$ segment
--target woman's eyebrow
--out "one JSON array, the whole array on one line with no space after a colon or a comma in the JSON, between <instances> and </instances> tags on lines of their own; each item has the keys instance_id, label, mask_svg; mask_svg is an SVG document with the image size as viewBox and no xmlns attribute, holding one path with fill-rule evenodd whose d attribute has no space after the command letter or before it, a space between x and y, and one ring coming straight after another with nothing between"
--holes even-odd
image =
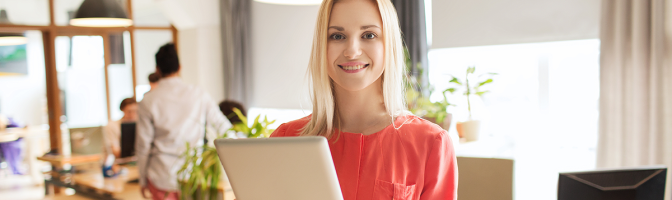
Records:
<instances>
[{"instance_id":1,"label":"woman's eyebrow","mask_svg":"<svg viewBox=\"0 0 672 200\"><path fill-rule=\"evenodd\" d=\"M339 31L344 31L344 28L339 26L330 26L329 29L333 28L334 29L338 30Z\"/></svg>"},{"instance_id":2,"label":"woman's eyebrow","mask_svg":"<svg viewBox=\"0 0 672 200\"><path fill-rule=\"evenodd\" d=\"M361 26L360 30L365 30L371 28L379 28L380 30L380 27L376 25L364 25L366 26ZM329 29L335 29L339 31L343 31L346 30L342 27L338 26L330 26Z\"/></svg>"},{"instance_id":3,"label":"woman's eyebrow","mask_svg":"<svg viewBox=\"0 0 672 200\"><path fill-rule=\"evenodd\" d=\"M380 30L380 27L376 25L364 25L366 26L360 26L362 27L359 29L364 30L371 28L379 28Z\"/></svg>"}]
</instances>

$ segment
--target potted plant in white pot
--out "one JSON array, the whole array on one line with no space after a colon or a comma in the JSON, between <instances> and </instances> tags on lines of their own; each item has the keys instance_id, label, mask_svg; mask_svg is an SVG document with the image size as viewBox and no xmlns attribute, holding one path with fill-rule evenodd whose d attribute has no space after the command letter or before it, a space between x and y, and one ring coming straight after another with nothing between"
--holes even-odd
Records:
<instances>
[{"instance_id":1,"label":"potted plant in white pot","mask_svg":"<svg viewBox=\"0 0 672 200\"><path fill-rule=\"evenodd\" d=\"M496 73L488 73L482 74L476 77L476 79L480 79L474 84L472 79L475 79L472 77L475 71L475 66L471 66L467 68L464 80L461 80L453 75L452 78L449 82L455 87L448 88L446 91L453 93L461 89L465 90L462 94L466 97L467 103L468 117L466 121L456 122L456 128L458 132L460 138L465 138L466 141L473 141L477 140L479 136L480 126L480 121L473 118L472 109L472 98L476 97L479 98L484 94L490 92L486 90L482 90L481 86L482 87L489 84L493 82L492 76L497 75Z\"/></svg>"},{"instance_id":2,"label":"potted plant in white pot","mask_svg":"<svg viewBox=\"0 0 672 200\"><path fill-rule=\"evenodd\" d=\"M180 186L180 199L206 200L205 199L213 200L217 199L219 182L223 179L224 171L215 148L206 144L202 146L191 146L187 142L187 151L182 155L185 159L185 163L183 164L178 172L178 182ZM218 133L217 138L228 138L230 132L237 136L242 136L245 138L250 138L269 137L274 130L267 127L276 121L269 121L264 115L264 120L260 121L261 115L257 116L252 124L248 126L248 119L235 107L234 112L242 122L234 124L230 130L224 133Z\"/></svg>"}]
</instances>

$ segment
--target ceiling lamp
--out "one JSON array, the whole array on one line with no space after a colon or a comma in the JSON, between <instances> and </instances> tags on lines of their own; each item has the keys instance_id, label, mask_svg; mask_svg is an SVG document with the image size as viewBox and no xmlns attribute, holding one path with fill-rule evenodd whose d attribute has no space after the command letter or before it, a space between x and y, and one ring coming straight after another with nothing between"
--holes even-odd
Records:
<instances>
[{"instance_id":1,"label":"ceiling lamp","mask_svg":"<svg viewBox=\"0 0 672 200\"><path fill-rule=\"evenodd\" d=\"M8 46L26 44L27 42L27 38L22 35L24 34L12 33L0 33L0 46Z\"/></svg>"},{"instance_id":2,"label":"ceiling lamp","mask_svg":"<svg viewBox=\"0 0 672 200\"><path fill-rule=\"evenodd\" d=\"M258 2L273 4L293 5L318 5L322 3L322 0L255 0Z\"/></svg>"},{"instance_id":3,"label":"ceiling lamp","mask_svg":"<svg viewBox=\"0 0 672 200\"><path fill-rule=\"evenodd\" d=\"M84 0L77 11L74 18L70 20L70 25L76 26L91 27L124 27L131 26L134 22L128 18L125 12L118 3L114 0Z\"/></svg>"},{"instance_id":4,"label":"ceiling lamp","mask_svg":"<svg viewBox=\"0 0 672 200\"><path fill-rule=\"evenodd\" d=\"M27 42L27 38L22 35L24 34L18 33L0 33L0 46L6 46L17 45L26 44ZM2 9L0 9L0 24L11 24L7 16L7 14L6 10Z\"/></svg>"}]
</instances>

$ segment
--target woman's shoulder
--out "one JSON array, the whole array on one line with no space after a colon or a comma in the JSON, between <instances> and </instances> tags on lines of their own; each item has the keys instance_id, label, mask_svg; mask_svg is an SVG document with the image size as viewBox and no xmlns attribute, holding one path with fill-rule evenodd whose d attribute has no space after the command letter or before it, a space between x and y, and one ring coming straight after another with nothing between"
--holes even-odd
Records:
<instances>
[{"instance_id":1,"label":"woman's shoulder","mask_svg":"<svg viewBox=\"0 0 672 200\"><path fill-rule=\"evenodd\" d=\"M413 115L408 115L406 119L400 121L408 120L402 126L398 128L397 133L400 137L396 137L411 144L420 149L425 149L425 152L431 152L435 148L444 148L451 149L448 151L452 152L452 140L447 131L438 125L434 123L417 116Z\"/></svg>"},{"instance_id":2,"label":"woman's shoulder","mask_svg":"<svg viewBox=\"0 0 672 200\"><path fill-rule=\"evenodd\" d=\"M398 130L402 132L412 132L414 136L421 137L431 139L447 136L447 131L438 125L434 123L417 116L410 114L408 115L400 116L404 118L396 121L400 121L403 123L400 125L396 125L397 127L400 126Z\"/></svg>"},{"instance_id":3,"label":"woman's shoulder","mask_svg":"<svg viewBox=\"0 0 672 200\"><path fill-rule=\"evenodd\" d=\"M308 116L288 122L282 124L272 133L270 137L277 137L294 136L298 136L301 131L310 120L312 115L308 115Z\"/></svg>"}]
</instances>

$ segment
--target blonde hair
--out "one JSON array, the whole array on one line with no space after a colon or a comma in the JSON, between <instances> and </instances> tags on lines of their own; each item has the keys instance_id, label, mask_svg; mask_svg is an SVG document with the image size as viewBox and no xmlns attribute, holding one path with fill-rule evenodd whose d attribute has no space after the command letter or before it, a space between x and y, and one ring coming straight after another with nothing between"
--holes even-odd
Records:
<instances>
[{"instance_id":1,"label":"blonde hair","mask_svg":"<svg viewBox=\"0 0 672 200\"><path fill-rule=\"evenodd\" d=\"M333 6L337 0L324 0L320 7L316 24L311 55L308 68L308 73L312 80L312 98L313 110L311 119L299 134L305 136L323 136L330 138L333 134L335 130L336 114L336 107L333 90L333 82L328 75L326 67L328 65L326 57L329 20ZM381 15L384 46L384 70L382 76L382 88L385 108L392 121L396 117L406 113L406 108L403 96L404 92L403 81L405 70L405 56L404 58L402 39L397 15L394 7L390 0L375 0Z\"/></svg>"}]
</instances>

